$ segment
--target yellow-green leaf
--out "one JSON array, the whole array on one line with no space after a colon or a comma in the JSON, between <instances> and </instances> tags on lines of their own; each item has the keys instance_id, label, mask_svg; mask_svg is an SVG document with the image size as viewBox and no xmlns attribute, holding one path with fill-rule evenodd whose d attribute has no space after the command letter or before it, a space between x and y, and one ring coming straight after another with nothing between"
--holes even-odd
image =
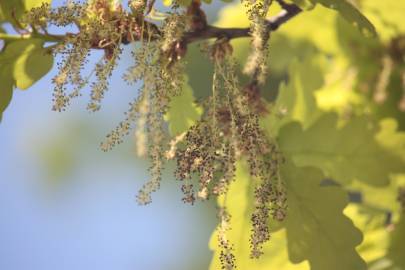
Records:
<instances>
[{"instance_id":1,"label":"yellow-green leaf","mask_svg":"<svg viewBox=\"0 0 405 270\"><path fill-rule=\"evenodd\" d=\"M249 240L252 227L250 218L254 208L254 187L255 179L251 179L246 165L240 162L237 167L236 176L235 180L230 185L226 198L222 197L218 200L220 205L226 208L231 217L231 229L227 233L227 237L234 248L234 254L236 258L236 263L237 269L262 270L274 269L281 270L308 270L309 268L306 262L299 264L292 264L288 259L286 243L286 235L285 230L280 230L272 233L271 240L263 245L263 254L260 258L256 259L249 258L251 253ZM220 258L219 260L220 251L217 239L217 230L212 235L210 243L210 248L215 252L210 267L211 270L216 270L221 269ZM280 227L280 225L275 226L271 225L271 229L274 230Z\"/></svg>"},{"instance_id":2,"label":"yellow-green leaf","mask_svg":"<svg viewBox=\"0 0 405 270\"><path fill-rule=\"evenodd\" d=\"M350 219L343 214L343 210L347 204L347 194L341 187L335 186L322 186L321 183L324 177L320 170L310 167L298 168L287 163L287 165L282 168L281 175L287 186L288 202L289 207L285 224L287 234L289 257L293 263L299 263L308 260L312 270L339 270L343 269L348 270L357 270L366 269L366 265L354 248L361 243L362 237L361 232L355 227Z\"/></svg>"},{"instance_id":3,"label":"yellow-green leaf","mask_svg":"<svg viewBox=\"0 0 405 270\"><path fill-rule=\"evenodd\" d=\"M311 0L314 4L318 3L328 8L335 10L341 14L348 22L359 29L364 35L369 36L376 36L376 31L374 25L354 6L350 2L346 0Z\"/></svg>"},{"instance_id":4,"label":"yellow-green leaf","mask_svg":"<svg viewBox=\"0 0 405 270\"><path fill-rule=\"evenodd\" d=\"M388 241L389 231L386 227L385 223L386 217L382 211L375 217L371 217L364 211L367 206L362 202L361 204L351 204L345 208L344 213L352 220L356 227L362 231L363 235L363 240L361 244L356 248L359 253L364 260L368 262L371 262L381 258L381 257L385 256L388 245Z\"/></svg>"},{"instance_id":5,"label":"yellow-green leaf","mask_svg":"<svg viewBox=\"0 0 405 270\"><path fill-rule=\"evenodd\" d=\"M297 166L313 166L321 169L325 175L341 183L348 183L356 179L365 183L376 186L388 185L390 174L405 172L405 165L404 161L382 147L376 139L377 129L370 126L370 122L364 117L354 118L348 123L342 127L338 127L337 118L334 114L328 114L322 116L315 124L308 129L304 131L298 123L292 123L282 128L279 134L279 142L282 152L292 159Z\"/></svg>"},{"instance_id":6,"label":"yellow-green leaf","mask_svg":"<svg viewBox=\"0 0 405 270\"><path fill-rule=\"evenodd\" d=\"M165 115L165 121L167 121L169 125L169 130L172 136L178 135L186 131L199 119L202 112L202 109L196 105L191 87L186 82L180 95L173 97L170 102L168 111Z\"/></svg>"},{"instance_id":7,"label":"yellow-green leaf","mask_svg":"<svg viewBox=\"0 0 405 270\"><path fill-rule=\"evenodd\" d=\"M375 26L377 30L379 38L383 39L384 41L388 41L392 38L405 31L405 24L403 23L404 19L403 17L405 9L405 1L397 0L386 0L382 1L370 0L361 0L361 9L366 16L370 19Z\"/></svg>"},{"instance_id":8,"label":"yellow-green leaf","mask_svg":"<svg viewBox=\"0 0 405 270\"><path fill-rule=\"evenodd\" d=\"M46 48L43 48L44 42L39 39L27 39L7 43L3 51L0 52L0 117L10 102L14 85L22 89L26 89L29 87L43 76L51 69L53 62L53 57Z\"/></svg>"},{"instance_id":9,"label":"yellow-green leaf","mask_svg":"<svg viewBox=\"0 0 405 270\"><path fill-rule=\"evenodd\" d=\"M49 72L53 65L53 56L50 51L43 48L44 42L39 39L30 39L32 40L27 40L16 42L12 44L13 53L18 53L19 55L16 60L14 65L13 74L17 87L21 89L27 89L37 81L43 76Z\"/></svg>"},{"instance_id":10,"label":"yellow-green leaf","mask_svg":"<svg viewBox=\"0 0 405 270\"><path fill-rule=\"evenodd\" d=\"M381 145L388 150L399 157L405 162L405 131L398 131L398 125L395 119L388 118L380 121L380 131L377 135L376 138Z\"/></svg>"},{"instance_id":11,"label":"yellow-green leaf","mask_svg":"<svg viewBox=\"0 0 405 270\"><path fill-rule=\"evenodd\" d=\"M0 121L1 121L3 113L8 106L11 100L13 92L13 83L12 78L9 74L10 70L0 65L0 79L1 83L0 88Z\"/></svg>"},{"instance_id":12,"label":"yellow-green leaf","mask_svg":"<svg viewBox=\"0 0 405 270\"><path fill-rule=\"evenodd\" d=\"M396 224L395 229L391 236L390 241L390 247L389 247L387 256L390 260L394 266L393 269L396 269L401 270L405 269L405 258L404 254L405 248L405 214L403 214L399 222Z\"/></svg>"},{"instance_id":13,"label":"yellow-green leaf","mask_svg":"<svg viewBox=\"0 0 405 270\"><path fill-rule=\"evenodd\" d=\"M308 127L321 115L321 111L318 109L314 95L315 91L321 88L324 84L323 73L323 58L316 56L313 54L309 54L305 59L301 61L297 59L291 63L288 74L289 76L288 82L280 85L279 93L274 106L271 110L272 113L262 121L267 130L270 130L272 135L276 136L280 128L289 122L296 121L302 124L304 129Z\"/></svg>"},{"instance_id":14,"label":"yellow-green leaf","mask_svg":"<svg viewBox=\"0 0 405 270\"><path fill-rule=\"evenodd\" d=\"M314 3L313 3L309 0L289 0L293 3L298 6L302 9L307 10L311 9L315 6Z\"/></svg>"},{"instance_id":15,"label":"yellow-green leaf","mask_svg":"<svg viewBox=\"0 0 405 270\"><path fill-rule=\"evenodd\" d=\"M249 239L252 227L250 218L254 208L254 195L255 179L251 178L245 165L238 164L235 181L231 183L228 193L219 199L220 206L225 207L231 216L231 229L225 234L233 246L238 269L261 270L269 269L286 270L308 270L310 264L313 270L323 270L328 269L335 270L358 270L365 269L365 264L354 248L362 241L361 233L356 229L351 221L342 213L347 203L347 194L342 188L335 186L326 187L319 185L324 178L320 170L311 167L299 168L288 161L281 169L281 177L286 184L288 199L288 215L284 224L285 228L280 230L280 225L270 221L270 228L273 232L270 241L264 244L263 249L264 254L258 259L251 259ZM210 248L214 250L214 255L210 269L216 270L221 268L219 259L220 251L217 240L217 232L213 232L210 243Z\"/></svg>"},{"instance_id":16,"label":"yellow-green leaf","mask_svg":"<svg viewBox=\"0 0 405 270\"><path fill-rule=\"evenodd\" d=\"M42 3L51 3L52 0L4 0L0 1L0 22L5 21L7 21L15 25L17 25L19 20L24 13L30 10L35 7L38 7L42 5Z\"/></svg>"}]
</instances>

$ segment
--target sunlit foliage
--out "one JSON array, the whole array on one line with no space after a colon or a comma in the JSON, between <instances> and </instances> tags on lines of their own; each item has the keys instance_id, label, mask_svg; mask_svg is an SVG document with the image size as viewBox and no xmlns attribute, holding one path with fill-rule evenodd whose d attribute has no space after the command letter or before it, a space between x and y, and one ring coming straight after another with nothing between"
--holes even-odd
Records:
<instances>
[{"instance_id":1,"label":"sunlit foliage","mask_svg":"<svg viewBox=\"0 0 405 270\"><path fill-rule=\"evenodd\" d=\"M215 251L210 269L311 269L316 270L405 269L404 252L405 162L405 31L401 14L405 13L405 4L396 0L379 1L375 0L243 0L239 3L226 4L214 26L209 23L203 7L212 1L163 1L170 11L162 13L157 10L156 1L131 0L126 7L119 1L108 0L70 1L58 8L52 8L50 1L21 0L12 5L7 1L0 2L0 22L10 22L16 33L8 33L0 28L0 39L4 42L0 54L0 111L2 115L10 102L14 88L27 89L51 69L54 56L60 55L62 60L57 63L58 73L53 79L53 111L64 111L73 99L84 95L85 89L90 89L87 109L92 112L100 110L113 72L118 65L124 46L134 43L132 67L121 77L130 84L140 83L137 97L131 101L123 120L101 141L101 150L107 151L120 144L134 128L138 156L149 156L151 178L137 194L139 204L150 203L162 180L162 171L169 160L175 163L174 174L181 183L184 203L217 198L219 226L212 236L210 247ZM87 75L82 73L93 50L101 50L104 54ZM74 28L74 32L57 35L50 33L50 26Z\"/></svg>"}]
</instances>

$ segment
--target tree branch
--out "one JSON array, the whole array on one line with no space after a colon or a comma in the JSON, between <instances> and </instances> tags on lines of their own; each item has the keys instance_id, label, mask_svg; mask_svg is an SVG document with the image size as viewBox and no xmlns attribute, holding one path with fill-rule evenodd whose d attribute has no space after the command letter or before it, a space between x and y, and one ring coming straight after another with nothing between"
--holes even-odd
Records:
<instances>
[{"instance_id":1,"label":"tree branch","mask_svg":"<svg viewBox=\"0 0 405 270\"><path fill-rule=\"evenodd\" d=\"M185 43L190 43L201 40L213 38L226 38L231 39L251 36L250 32L250 28L221 28L213 26L208 25L205 29L199 31L186 33L184 39ZM267 20L267 27L268 31L273 31L277 30L280 26L294 17L302 11L299 7L293 4L287 4L281 1L280 0L280 4L284 9L277 15Z\"/></svg>"},{"instance_id":2,"label":"tree branch","mask_svg":"<svg viewBox=\"0 0 405 270\"><path fill-rule=\"evenodd\" d=\"M243 28L223 28L210 25L205 25L202 27L186 33L182 41L185 45L198 41L214 38L225 38L230 39L246 37L250 37L251 35L249 27ZM277 0L277 1L283 9L279 14L267 20L267 28L269 32L277 30L282 25L294 17L302 11L299 7L293 4L288 4L281 0ZM34 33L23 35L12 35L0 33L0 39L5 40L11 40L26 39L34 37ZM36 37L41 38L47 41L56 42L62 42L65 37L61 35L37 34ZM156 33L152 36L152 40L158 38L161 34L158 29L158 28L154 23L145 21L148 26L149 31ZM129 33L124 32L121 42L125 45L138 40L128 40ZM100 47L95 43L92 48L95 49L106 49L101 47ZM145 30L144 37L148 38L149 34Z\"/></svg>"}]
</instances>

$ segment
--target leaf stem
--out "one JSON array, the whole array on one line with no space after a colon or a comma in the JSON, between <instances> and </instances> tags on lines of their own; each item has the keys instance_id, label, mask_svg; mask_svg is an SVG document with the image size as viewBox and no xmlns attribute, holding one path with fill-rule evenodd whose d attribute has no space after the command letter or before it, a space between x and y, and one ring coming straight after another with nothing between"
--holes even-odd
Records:
<instances>
[{"instance_id":1,"label":"leaf stem","mask_svg":"<svg viewBox=\"0 0 405 270\"><path fill-rule=\"evenodd\" d=\"M47 42L59 42L63 40L66 36L64 35L59 35L43 34L39 33L19 34L14 34L0 33L0 40L8 41L12 41L25 40L33 38L38 38L43 40Z\"/></svg>"}]
</instances>

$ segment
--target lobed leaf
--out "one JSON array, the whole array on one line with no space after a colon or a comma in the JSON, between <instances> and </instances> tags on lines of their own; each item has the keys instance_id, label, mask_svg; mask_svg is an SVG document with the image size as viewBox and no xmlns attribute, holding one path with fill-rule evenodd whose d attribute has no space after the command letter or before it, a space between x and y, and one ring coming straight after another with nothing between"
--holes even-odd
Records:
<instances>
[{"instance_id":1,"label":"lobed leaf","mask_svg":"<svg viewBox=\"0 0 405 270\"><path fill-rule=\"evenodd\" d=\"M365 264L354 248L361 243L362 239L361 233L343 213L343 209L347 206L347 193L339 186L320 186L324 176L320 170L310 167L298 168L289 161L280 170L281 177L286 184L289 205L287 219L282 224L272 221L268 224L273 232L270 241L263 245L264 255L258 259L251 259L249 240L252 227L250 217L254 208L254 193L255 179L251 178L246 167L240 163L237 168L235 181L231 183L227 196L219 199L220 206L225 207L231 216L231 230L225 234L233 246L237 269L248 269L257 270L261 269L298 270L310 269L314 270L335 269L356 270L367 269ZM210 269L220 269L220 251L217 244L217 231L211 237L210 246L214 251L214 257Z\"/></svg>"},{"instance_id":2,"label":"lobed leaf","mask_svg":"<svg viewBox=\"0 0 405 270\"><path fill-rule=\"evenodd\" d=\"M50 51L49 51L43 47L44 43L41 39L32 39L30 40L21 41L13 43L9 51L10 54L17 56L14 65L13 72L13 76L15 80L17 87L24 90L28 88L41 78L43 76L49 72L53 65L53 57Z\"/></svg>"},{"instance_id":3,"label":"lobed leaf","mask_svg":"<svg viewBox=\"0 0 405 270\"><path fill-rule=\"evenodd\" d=\"M313 166L321 169L325 175L343 184L347 184L356 179L362 182L375 186L381 186L388 185L390 174L397 173L403 173L405 170L405 164L403 160L384 147L380 145L376 138L377 130L369 126L369 122L366 117L360 117L351 119L351 121L342 127L338 127L338 118L333 114L325 114L315 123L311 127L304 131L299 123L291 123L280 130L279 137L279 144L282 151L299 167L308 166Z\"/></svg>"},{"instance_id":4,"label":"lobed leaf","mask_svg":"<svg viewBox=\"0 0 405 270\"><path fill-rule=\"evenodd\" d=\"M323 174L317 169L309 167L298 168L288 163L281 169L281 174L287 186L288 202L289 207L285 226L287 234L289 258L294 263L299 263L308 260L312 270L339 270L343 269L348 270L357 270L366 269L366 264L356 251L355 247L361 243L362 239L361 232L355 227L350 219L343 214L343 210L347 204L347 194L340 186L322 186L321 183L324 178Z\"/></svg>"},{"instance_id":5,"label":"lobed leaf","mask_svg":"<svg viewBox=\"0 0 405 270\"><path fill-rule=\"evenodd\" d=\"M318 3L327 8L335 10L341 14L349 23L357 27L361 32L363 34L367 36L377 36L376 30L373 24L354 6L349 1L345 0L311 0L314 5Z\"/></svg>"},{"instance_id":6,"label":"lobed leaf","mask_svg":"<svg viewBox=\"0 0 405 270\"><path fill-rule=\"evenodd\" d=\"M378 33L379 38L385 41L388 41L397 36L401 33L405 33L405 24L403 23L404 19L403 16L405 8L405 1L391 0L378 1L372 0L362 0L361 3L361 8L364 14L372 21L376 28Z\"/></svg>"},{"instance_id":7,"label":"lobed leaf","mask_svg":"<svg viewBox=\"0 0 405 270\"><path fill-rule=\"evenodd\" d=\"M352 220L356 227L360 229L363 235L363 241L356 249L364 260L369 263L378 259L385 256L388 245L389 232L385 225L386 216L384 216L383 212L380 212L376 215L371 217L366 211L368 206L362 204L350 204L345 208L344 213Z\"/></svg>"},{"instance_id":8,"label":"lobed leaf","mask_svg":"<svg viewBox=\"0 0 405 270\"><path fill-rule=\"evenodd\" d=\"M311 125L322 113L318 108L314 95L315 91L321 88L324 83L323 75L324 71L323 58L310 53L306 58L302 60L294 59L289 67L288 72L289 77L287 82L282 82L279 89L277 98L269 116L263 119L262 124L273 136L277 135L281 127L293 121L297 121L303 125L304 129Z\"/></svg>"},{"instance_id":9,"label":"lobed leaf","mask_svg":"<svg viewBox=\"0 0 405 270\"><path fill-rule=\"evenodd\" d=\"M11 99L13 89L14 85L21 89L26 89L33 84L52 69L53 61L53 57L47 49L43 47L45 41L38 39L26 39L7 43L4 49L0 54L0 80L2 83L0 86L0 117L8 105Z\"/></svg>"},{"instance_id":10,"label":"lobed leaf","mask_svg":"<svg viewBox=\"0 0 405 270\"><path fill-rule=\"evenodd\" d=\"M393 266L392 269L405 269L405 258L404 254L405 246L405 218L404 214L403 214L400 220L396 225L394 230L390 238L390 245L388 249L387 257L391 262Z\"/></svg>"},{"instance_id":11,"label":"lobed leaf","mask_svg":"<svg viewBox=\"0 0 405 270\"><path fill-rule=\"evenodd\" d=\"M249 240L252 227L250 219L254 209L254 189L255 179L250 177L246 164L240 162L237 167L235 181L231 183L226 197L223 196L217 201L221 207L226 207L227 211L231 216L230 224L231 228L227 233L227 237L234 248L233 253L236 258L236 265L237 269L261 270L273 269L282 270L309 270L308 263L293 264L288 259L286 233L284 229L280 230L282 224L271 224L270 228L273 232L270 241L264 244L263 249L264 255L257 259L250 258L251 253ZM216 231L211 235L210 248L214 251L214 255L210 267L213 270L221 269L219 256L221 251L218 246L218 232Z\"/></svg>"},{"instance_id":12,"label":"lobed leaf","mask_svg":"<svg viewBox=\"0 0 405 270\"><path fill-rule=\"evenodd\" d=\"M405 162L405 131L398 131L398 125L396 120L392 118L388 118L380 121L380 132L377 134L376 138L381 145L386 149L397 156Z\"/></svg>"}]
</instances>

